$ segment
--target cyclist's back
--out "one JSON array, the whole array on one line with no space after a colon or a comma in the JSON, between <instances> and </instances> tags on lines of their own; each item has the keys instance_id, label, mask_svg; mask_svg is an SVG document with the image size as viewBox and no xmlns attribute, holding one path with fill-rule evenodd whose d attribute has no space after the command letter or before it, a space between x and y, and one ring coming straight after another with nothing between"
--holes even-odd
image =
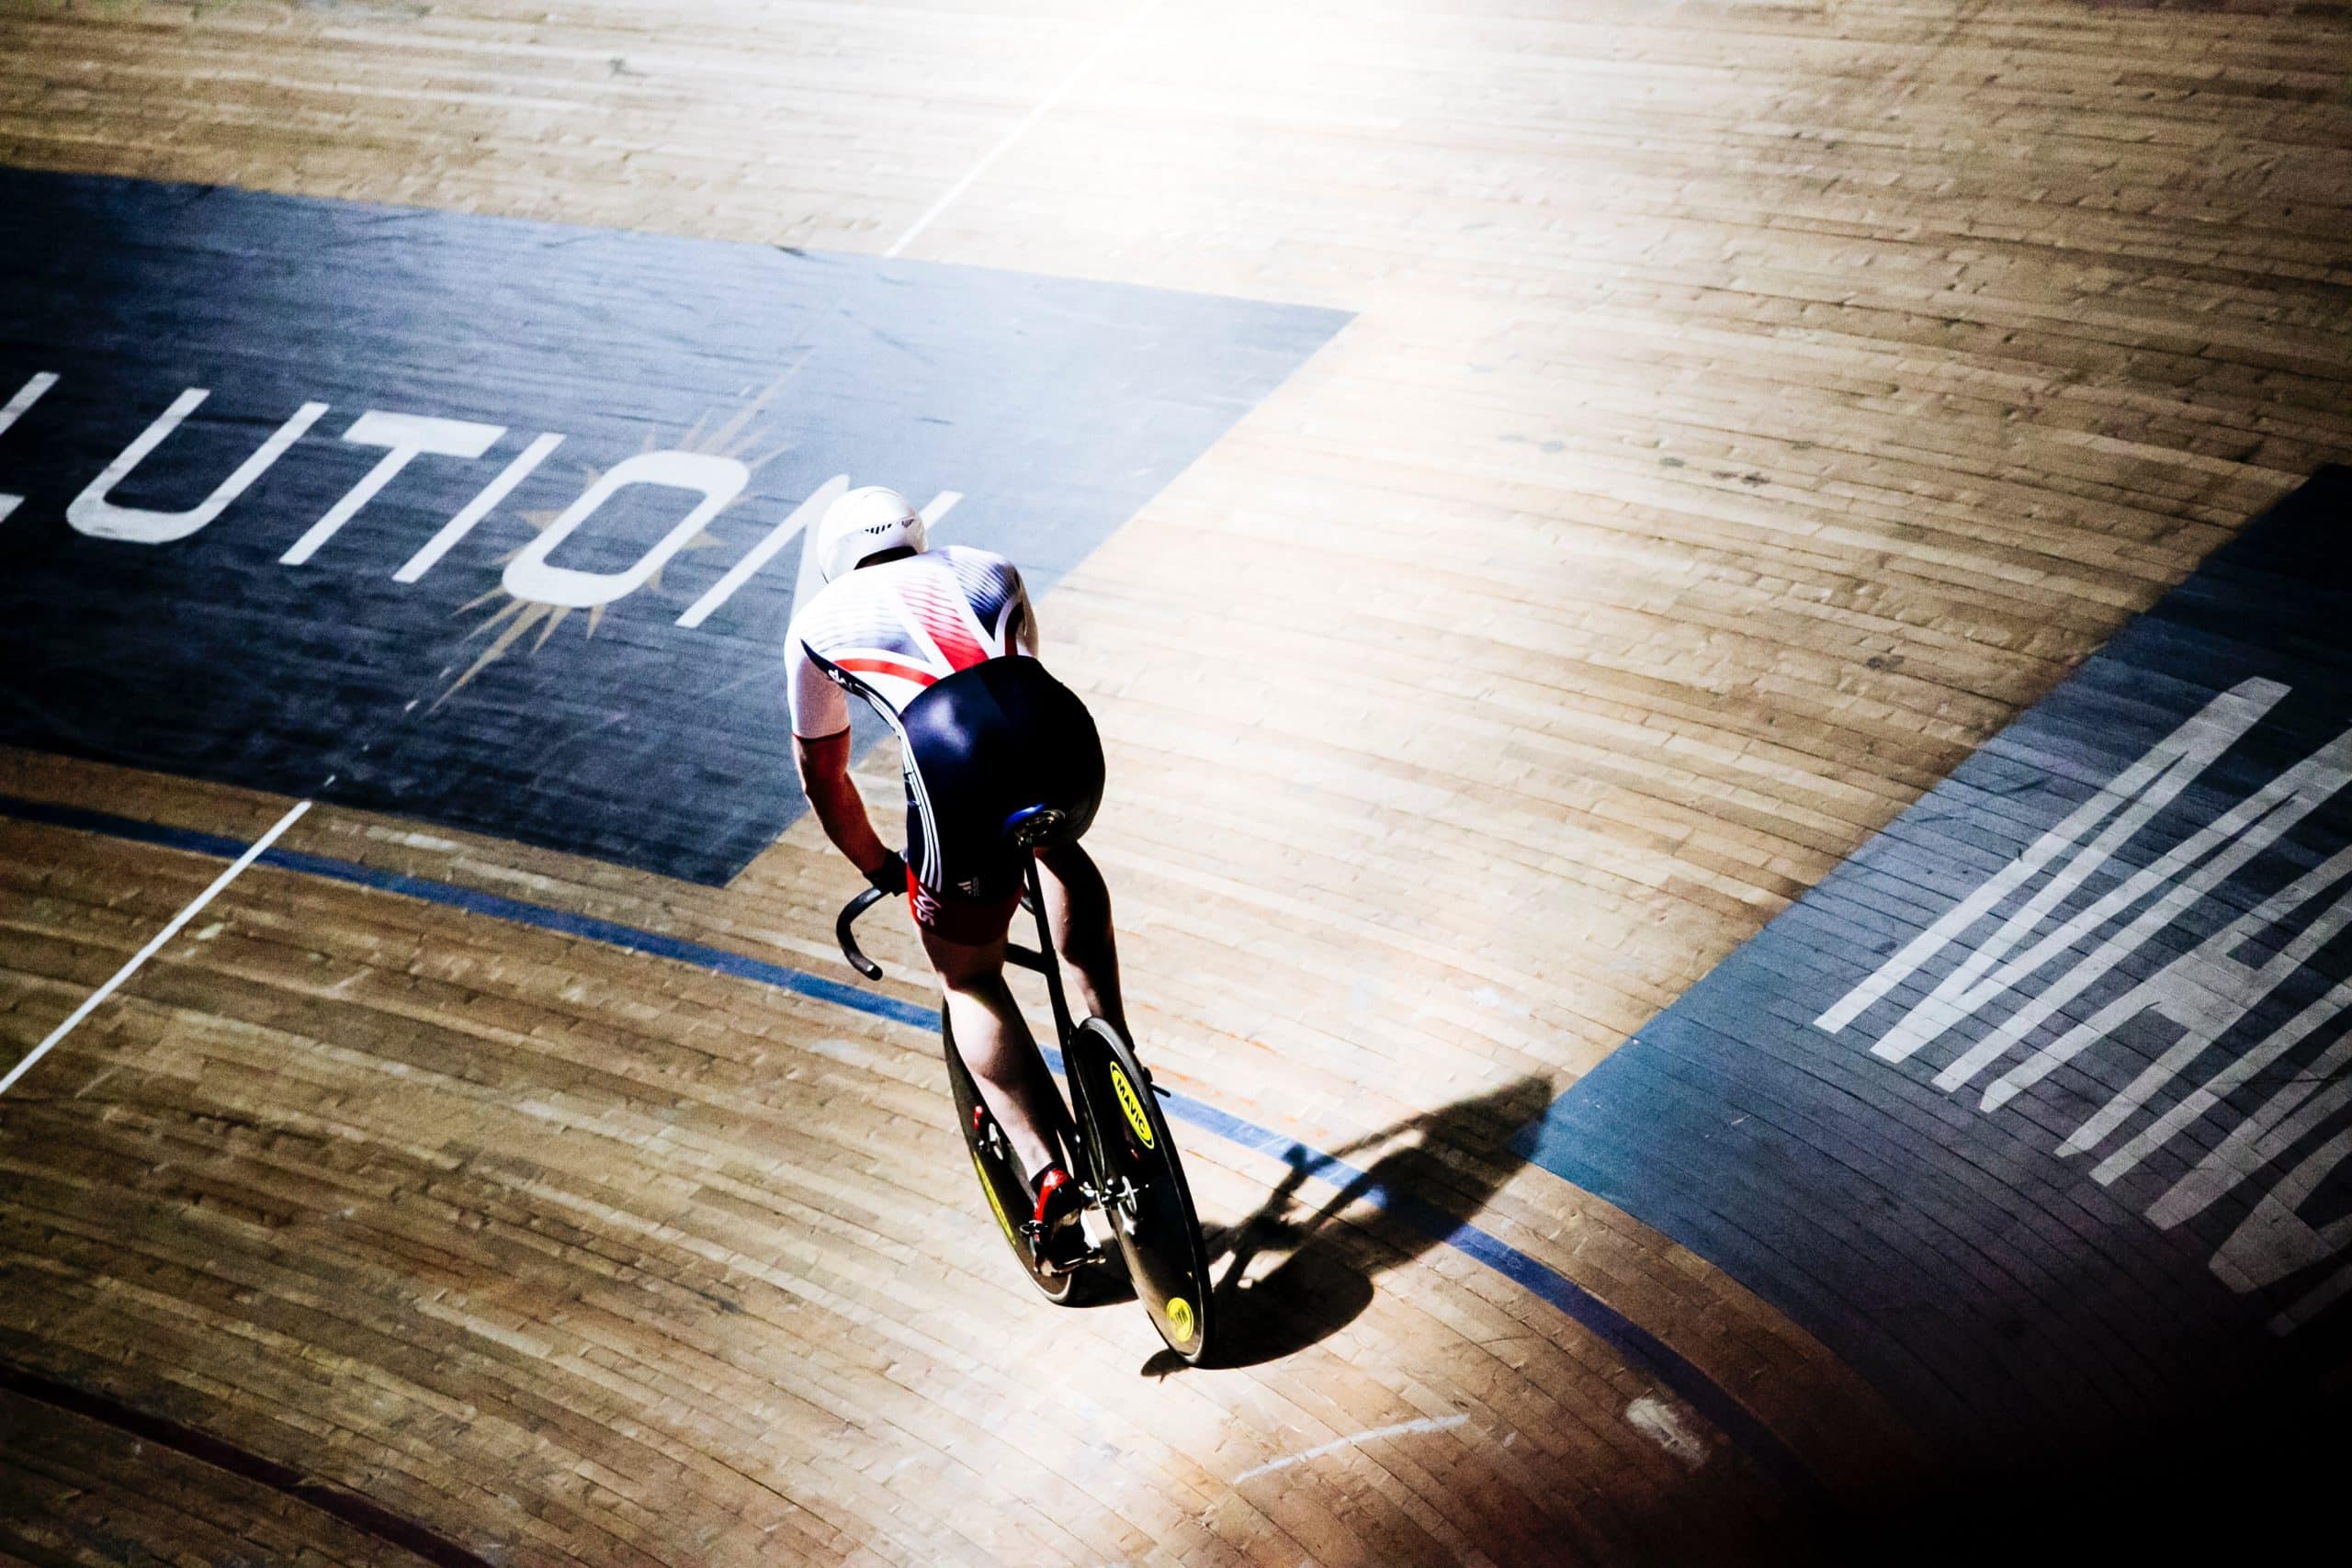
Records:
<instances>
[{"instance_id":1,"label":"cyclist's back","mask_svg":"<svg viewBox=\"0 0 2352 1568\"><path fill-rule=\"evenodd\" d=\"M849 722L844 692L861 695L894 724L914 698L946 676L991 659L1035 654L1034 617L1017 568L1001 555L967 547L949 546L854 570L832 581L794 617L787 653L792 668L791 701L795 733L805 736L831 734Z\"/></svg>"},{"instance_id":2,"label":"cyclist's back","mask_svg":"<svg viewBox=\"0 0 2352 1568\"><path fill-rule=\"evenodd\" d=\"M903 741L908 804L908 892L919 926L955 941L985 944L1003 936L1023 885L1025 853L1032 845L1070 842L1085 830L1100 800L1104 773L1099 739L1081 702L1037 662L1035 621L1017 568L1001 554L953 545L867 564L834 578L796 617L788 637L789 690L794 733L807 740L835 735L849 726L848 694L863 697Z\"/></svg>"}]
</instances>

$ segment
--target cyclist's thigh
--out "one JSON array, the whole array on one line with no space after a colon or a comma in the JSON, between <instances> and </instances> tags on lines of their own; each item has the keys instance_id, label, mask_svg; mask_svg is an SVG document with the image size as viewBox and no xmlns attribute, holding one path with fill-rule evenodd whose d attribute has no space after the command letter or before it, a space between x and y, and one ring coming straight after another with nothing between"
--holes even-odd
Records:
<instances>
[{"instance_id":1,"label":"cyclist's thigh","mask_svg":"<svg viewBox=\"0 0 2352 1568\"><path fill-rule=\"evenodd\" d=\"M1074 910L1099 905L1107 908L1109 889L1095 862L1080 843L1070 842L1039 849L1035 852L1043 878L1058 885L1063 896Z\"/></svg>"},{"instance_id":2,"label":"cyclist's thigh","mask_svg":"<svg viewBox=\"0 0 2352 1568\"><path fill-rule=\"evenodd\" d=\"M918 930L944 978L954 979L941 953L959 965L968 967L960 955L968 952L984 955L970 962L986 966L1001 965L1012 919L1019 904L1020 891L1017 883L1008 892L988 898L969 897L957 891L934 892L910 876L910 908Z\"/></svg>"},{"instance_id":3,"label":"cyclist's thigh","mask_svg":"<svg viewBox=\"0 0 2352 1568\"><path fill-rule=\"evenodd\" d=\"M987 981L1001 974L1007 941L1001 935L991 942L978 942L956 940L918 923L918 933L927 955L944 982L951 987L960 987Z\"/></svg>"}]
</instances>

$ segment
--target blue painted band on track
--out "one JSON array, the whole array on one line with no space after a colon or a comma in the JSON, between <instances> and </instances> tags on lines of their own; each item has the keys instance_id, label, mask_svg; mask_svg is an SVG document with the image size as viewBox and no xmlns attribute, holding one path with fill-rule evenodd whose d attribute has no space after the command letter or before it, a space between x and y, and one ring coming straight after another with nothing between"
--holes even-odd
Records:
<instances>
[{"instance_id":1,"label":"blue painted band on track","mask_svg":"<svg viewBox=\"0 0 2352 1568\"><path fill-rule=\"evenodd\" d=\"M353 863L273 848L258 857L258 863L390 892L599 942L626 951L666 957L719 974L754 980L802 996L936 1032L940 1023L936 1010L730 952L591 917L469 889L442 882L366 867ZM96 812L0 795L0 817L71 829L230 860L243 854L250 845L232 838L148 823Z\"/></svg>"},{"instance_id":2,"label":"blue painted band on track","mask_svg":"<svg viewBox=\"0 0 2352 1568\"><path fill-rule=\"evenodd\" d=\"M1401 1223L1491 1269L1560 1310L1657 1378L1785 1484L1810 1494L1819 1491L1817 1479L1772 1430L1691 1363L1651 1333L1577 1284L1490 1234L1413 1196L1374 1181L1363 1170L1181 1092L1162 1090L1162 1103L1174 1117L1242 1147L1261 1152L1363 1199ZM928 1031L940 1027L936 1010L720 949L552 908L325 857L273 848L258 857L258 863L388 892L605 944L628 952L652 954ZM233 861L251 846L238 840L73 807L0 795L0 816ZM1047 1046L1046 1054L1055 1073L1064 1071L1059 1053Z\"/></svg>"}]
</instances>

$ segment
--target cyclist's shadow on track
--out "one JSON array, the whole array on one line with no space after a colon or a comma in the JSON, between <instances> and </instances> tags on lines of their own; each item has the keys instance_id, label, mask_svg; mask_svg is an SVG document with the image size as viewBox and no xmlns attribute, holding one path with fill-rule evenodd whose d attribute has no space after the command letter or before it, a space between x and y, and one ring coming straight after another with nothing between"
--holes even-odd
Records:
<instances>
[{"instance_id":1,"label":"cyclist's shadow on track","mask_svg":"<svg viewBox=\"0 0 2352 1568\"><path fill-rule=\"evenodd\" d=\"M1477 1213L1525 1160L1510 1150L1510 1136L1546 1110L1555 1094L1550 1081L1531 1075L1494 1091L1413 1117L1327 1153L1293 1148L1290 1171L1255 1213L1205 1235L1219 1325L1212 1358L1217 1366L1244 1366L1279 1359L1334 1334L1355 1319L1373 1300L1374 1276L1424 1253ZM1310 1177L1335 1189L1316 1203L1306 1186ZM1170 1352L1147 1368L1159 1372L1182 1366ZM1340 1217L1367 1200L1377 1209L1351 1220Z\"/></svg>"}]
</instances>

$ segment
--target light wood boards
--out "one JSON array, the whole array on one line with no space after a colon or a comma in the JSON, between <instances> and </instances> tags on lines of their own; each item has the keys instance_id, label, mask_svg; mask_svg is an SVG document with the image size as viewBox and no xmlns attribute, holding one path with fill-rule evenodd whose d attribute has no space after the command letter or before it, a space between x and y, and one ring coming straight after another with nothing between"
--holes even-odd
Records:
<instances>
[{"instance_id":1,"label":"light wood boards","mask_svg":"<svg viewBox=\"0 0 2352 1568\"><path fill-rule=\"evenodd\" d=\"M1168 5L1071 83L1126 8L912 5L19 6L0 18L0 161L838 248L888 250L1010 131L1021 135L906 247L909 255L1347 307L1360 319L1043 606L1049 659L1093 704L1113 754L1114 793L1093 840L1114 880L1146 1044L1172 1082L1325 1149L1466 1102L1413 1178L1487 1204L1480 1223L1634 1315L1758 1413L1837 1488L1903 1463L1871 1396L1730 1280L1498 1149L1499 1112L1566 1085L2270 499L2351 446L2344 28L2337 17L2080 6ZM0 1109L8 1358L156 1404L469 1540L542 1561L1179 1557L1347 1561L1647 1555L1736 1541L1785 1507L1775 1487L1601 1343L1520 1291L1361 1212L1305 1256L1299 1313L1373 1282L1361 1317L1261 1366L1151 1382L1131 1312L1056 1314L1023 1297L964 1193L931 1046L919 1033L668 965L261 868ZM298 845L820 966L844 877L804 827L722 895L350 813L314 812ZM0 1018L14 1047L34 1042L213 874L197 857L0 824ZM284 803L12 753L6 790L250 839ZM1204 1206L1238 1221L1282 1180L1279 1164L1195 1137ZM1699 1469L1626 1414L1646 1399L1698 1433ZM1453 1419L1257 1473L1352 1434Z\"/></svg>"}]
</instances>

